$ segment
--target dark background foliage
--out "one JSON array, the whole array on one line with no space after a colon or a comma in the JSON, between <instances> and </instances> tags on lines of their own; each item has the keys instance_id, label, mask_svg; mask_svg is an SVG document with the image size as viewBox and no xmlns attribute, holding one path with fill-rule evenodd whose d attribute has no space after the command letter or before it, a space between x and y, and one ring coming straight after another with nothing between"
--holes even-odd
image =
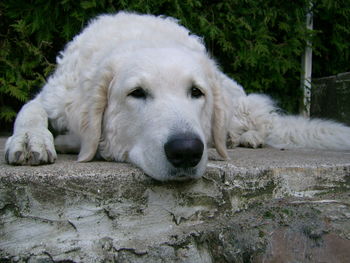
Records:
<instances>
[{"instance_id":1,"label":"dark background foliage","mask_svg":"<svg viewBox=\"0 0 350 263\"><path fill-rule=\"evenodd\" d=\"M350 53L350 0L313 0L314 30L309 32L305 27L307 0L286 1L274 0L164 0L87 0L83 1L63 0L1 0L0 5L0 123L2 130L10 129L16 113L25 102L36 94L55 67L55 57L68 41L84 27L91 18L101 13L112 13L122 10L126 10L161 15L173 16L197 35L203 36L209 51L216 59L226 73L244 86L247 92L262 92L270 95L288 112L297 113L301 97L300 80L301 70L301 57L308 39L312 40L314 52L313 77L320 77L350 71L349 57Z\"/></svg>"}]
</instances>

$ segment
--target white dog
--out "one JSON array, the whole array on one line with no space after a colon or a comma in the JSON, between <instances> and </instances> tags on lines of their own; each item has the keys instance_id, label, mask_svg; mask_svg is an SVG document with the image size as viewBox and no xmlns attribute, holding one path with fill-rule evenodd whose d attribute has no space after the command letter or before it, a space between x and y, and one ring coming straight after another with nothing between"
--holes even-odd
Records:
<instances>
[{"instance_id":1,"label":"white dog","mask_svg":"<svg viewBox=\"0 0 350 263\"><path fill-rule=\"evenodd\" d=\"M214 61L209 57L201 39L191 34L173 19L148 15L140 15L122 12L115 15L103 15L92 21L86 29L71 41L57 59L58 67L38 96L23 107L16 119L13 136L7 140L5 157L8 164L21 165L36 165L55 162L57 150L63 152L79 152L78 162L90 161L97 155L107 160L124 161L134 163L150 176L159 180L177 180L200 177L204 173L207 162L207 147L213 144L223 159L227 157L226 147L241 145L255 148L265 145L287 148L304 147L338 149L350 149L350 128L340 124L317 120L309 120L299 117L286 117L278 115L274 106L268 97L254 94L247 96L238 84L221 73ZM54 139L48 128L48 120L54 129L63 134Z\"/></svg>"}]
</instances>

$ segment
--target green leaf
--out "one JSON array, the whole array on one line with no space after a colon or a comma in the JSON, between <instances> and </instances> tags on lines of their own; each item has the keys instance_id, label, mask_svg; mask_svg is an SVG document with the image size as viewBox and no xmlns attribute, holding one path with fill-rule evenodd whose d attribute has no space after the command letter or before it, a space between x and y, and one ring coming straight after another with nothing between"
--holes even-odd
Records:
<instances>
[{"instance_id":1,"label":"green leaf","mask_svg":"<svg viewBox=\"0 0 350 263\"><path fill-rule=\"evenodd\" d=\"M91 1L91 0L89 1L82 1L80 4L83 9L88 9L97 7L96 6L96 1Z\"/></svg>"}]
</instances>

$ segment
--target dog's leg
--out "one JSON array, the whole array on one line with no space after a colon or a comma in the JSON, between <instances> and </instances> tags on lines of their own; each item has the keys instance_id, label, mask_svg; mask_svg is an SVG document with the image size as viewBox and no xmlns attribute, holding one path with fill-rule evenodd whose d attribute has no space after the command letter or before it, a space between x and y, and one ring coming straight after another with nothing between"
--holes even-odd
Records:
<instances>
[{"instance_id":1,"label":"dog's leg","mask_svg":"<svg viewBox=\"0 0 350 263\"><path fill-rule=\"evenodd\" d=\"M264 146L266 137L264 133L264 132L259 131L255 130L249 130L241 135L238 141L238 144L241 146L251 148L259 148Z\"/></svg>"},{"instance_id":2,"label":"dog's leg","mask_svg":"<svg viewBox=\"0 0 350 263\"><path fill-rule=\"evenodd\" d=\"M227 144L229 148L233 148L237 146L240 146L252 148L256 148L263 147L266 143L268 133L271 128L271 119L275 114L275 108L272 101L268 97L258 94L253 94L246 96L242 96L232 99L230 106L230 110L227 115L229 116L228 131L228 139Z\"/></svg>"},{"instance_id":3,"label":"dog's leg","mask_svg":"<svg viewBox=\"0 0 350 263\"><path fill-rule=\"evenodd\" d=\"M48 129L48 117L46 112L40 102L40 98L38 97L25 105L24 105L20 112L19 112L15 122L13 135L7 140L5 148L5 158L7 163L15 165L37 165L54 162L57 156L54 146L53 136Z\"/></svg>"},{"instance_id":4,"label":"dog's leg","mask_svg":"<svg viewBox=\"0 0 350 263\"><path fill-rule=\"evenodd\" d=\"M234 134L231 130L228 134L227 145L228 148L234 148L238 146L250 148L259 148L264 146L266 137L265 133L261 131L253 130L254 129L234 135Z\"/></svg>"}]
</instances>

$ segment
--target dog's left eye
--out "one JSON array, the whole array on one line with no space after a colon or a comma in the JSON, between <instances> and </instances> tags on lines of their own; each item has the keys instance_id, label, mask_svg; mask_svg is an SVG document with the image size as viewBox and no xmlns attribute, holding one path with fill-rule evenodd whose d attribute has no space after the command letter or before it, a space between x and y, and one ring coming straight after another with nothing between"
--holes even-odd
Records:
<instances>
[{"instance_id":1,"label":"dog's left eye","mask_svg":"<svg viewBox=\"0 0 350 263\"><path fill-rule=\"evenodd\" d=\"M199 88L198 88L194 86L192 88L191 86L190 93L192 98L199 98L205 95L204 94Z\"/></svg>"},{"instance_id":2,"label":"dog's left eye","mask_svg":"<svg viewBox=\"0 0 350 263\"><path fill-rule=\"evenodd\" d=\"M128 96L130 96L134 98L141 99L146 99L147 95L146 91L143 88L139 87L135 89L128 94Z\"/></svg>"}]
</instances>

